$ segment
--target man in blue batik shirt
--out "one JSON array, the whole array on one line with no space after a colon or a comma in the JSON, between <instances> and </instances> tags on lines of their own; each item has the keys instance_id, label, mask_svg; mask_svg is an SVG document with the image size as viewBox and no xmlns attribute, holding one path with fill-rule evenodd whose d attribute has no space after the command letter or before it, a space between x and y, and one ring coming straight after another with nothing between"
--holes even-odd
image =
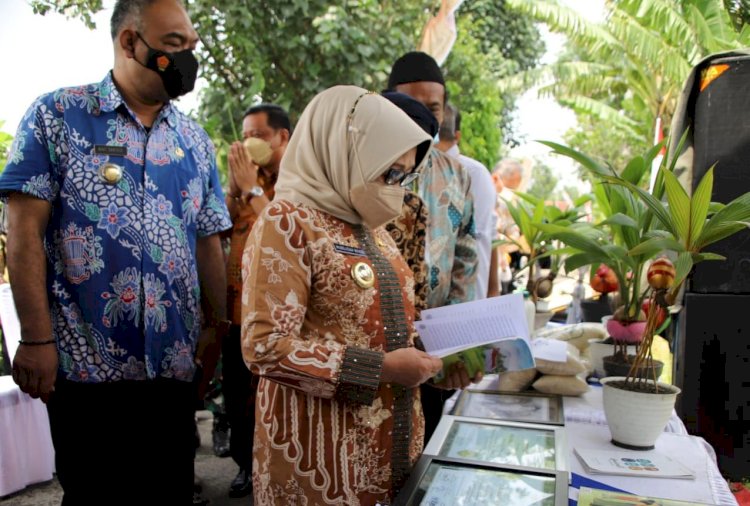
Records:
<instances>
[{"instance_id":1,"label":"man in blue batik shirt","mask_svg":"<svg viewBox=\"0 0 750 506\"><path fill-rule=\"evenodd\" d=\"M113 70L98 84L57 90L34 101L21 122L7 167L0 178L0 191L7 199L9 223L8 266L23 337L13 364L13 377L22 390L47 402L59 480L64 491L63 504L188 504L193 496L193 424L195 364L214 352L226 326L225 273L218 233L231 227L216 170L214 149L204 130L174 107L171 100L193 89L198 67L193 51L199 38L180 0L117 0L111 22L115 58Z\"/></svg>"}]
</instances>

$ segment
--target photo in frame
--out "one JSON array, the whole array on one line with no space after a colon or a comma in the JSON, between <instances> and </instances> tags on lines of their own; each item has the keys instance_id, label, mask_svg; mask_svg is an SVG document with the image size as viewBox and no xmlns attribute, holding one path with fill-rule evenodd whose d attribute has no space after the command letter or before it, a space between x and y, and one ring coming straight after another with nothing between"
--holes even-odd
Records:
<instances>
[{"instance_id":1,"label":"photo in frame","mask_svg":"<svg viewBox=\"0 0 750 506\"><path fill-rule=\"evenodd\" d=\"M557 471L544 471L476 464L459 459L427 455L423 455L414 467L409 479L394 501L394 505L444 506L462 504L517 504L527 506L562 506L568 504L568 484L565 473Z\"/></svg>"},{"instance_id":2,"label":"photo in frame","mask_svg":"<svg viewBox=\"0 0 750 506\"><path fill-rule=\"evenodd\" d=\"M483 390L467 389L462 391L452 412L453 415L492 419L556 425L564 425L563 401L561 396L530 392L508 392L493 390Z\"/></svg>"},{"instance_id":3,"label":"photo in frame","mask_svg":"<svg viewBox=\"0 0 750 506\"><path fill-rule=\"evenodd\" d=\"M504 421L444 415L424 450L424 454L450 458L457 458L481 464L486 464L556 471L565 471L569 470L567 457L568 453L564 428L559 426L531 424L511 421Z\"/></svg>"}]
</instances>

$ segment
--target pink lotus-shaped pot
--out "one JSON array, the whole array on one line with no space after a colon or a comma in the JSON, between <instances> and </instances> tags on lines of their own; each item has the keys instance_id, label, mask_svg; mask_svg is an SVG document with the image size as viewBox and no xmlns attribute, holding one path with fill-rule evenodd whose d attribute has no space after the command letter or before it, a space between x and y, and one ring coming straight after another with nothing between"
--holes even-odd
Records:
<instances>
[{"instance_id":1,"label":"pink lotus-shaped pot","mask_svg":"<svg viewBox=\"0 0 750 506\"><path fill-rule=\"evenodd\" d=\"M644 331L646 327L646 321L625 322L611 319L606 322L607 330L612 339L618 342L632 344L636 344L642 342Z\"/></svg>"}]
</instances>

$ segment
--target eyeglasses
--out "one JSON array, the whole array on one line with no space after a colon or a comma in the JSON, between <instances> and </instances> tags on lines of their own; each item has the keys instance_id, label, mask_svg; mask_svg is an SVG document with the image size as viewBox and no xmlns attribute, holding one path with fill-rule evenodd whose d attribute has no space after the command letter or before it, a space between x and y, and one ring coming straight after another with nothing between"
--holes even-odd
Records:
<instances>
[{"instance_id":1,"label":"eyeglasses","mask_svg":"<svg viewBox=\"0 0 750 506\"><path fill-rule=\"evenodd\" d=\"M406 187L416 180L419 176L419 173L415 172L406 173L404 170L396 168L391 167L385 174L384 178L387 185L394 185L397 183L399 183L401 187Z\"/></svg>"}]
</instances>

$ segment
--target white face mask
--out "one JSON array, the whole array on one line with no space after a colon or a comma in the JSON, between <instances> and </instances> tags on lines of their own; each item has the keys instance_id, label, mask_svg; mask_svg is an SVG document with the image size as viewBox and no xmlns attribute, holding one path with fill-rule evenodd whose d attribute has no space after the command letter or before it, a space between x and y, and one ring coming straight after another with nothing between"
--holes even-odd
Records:
<instances>
[{"instance_id":1,"label":"white face mask","mask_svg":"<svg viewBox=\"0 0 750 506\"><path fill-rule=\"evenodd\" d=\"M248 154L255 164L263 167L268 165L272 158L273 150L270 144L266 141L262 139L254 137L249 137L242 142Z\"/></svg>"},{"instance_id":2,"label":"white face mask","mask_svg":"<svg viewBox=\"0 0 750 506\"><path fill-rule=\"evenodd\" d=\"M389 222L401 215L405 190L398 185L385 185L380 182L370 182L363 185L359 185L350 189L349 195L353 206L367 226L372 229L376 228Z\"/></svg>"}]
</instances>

